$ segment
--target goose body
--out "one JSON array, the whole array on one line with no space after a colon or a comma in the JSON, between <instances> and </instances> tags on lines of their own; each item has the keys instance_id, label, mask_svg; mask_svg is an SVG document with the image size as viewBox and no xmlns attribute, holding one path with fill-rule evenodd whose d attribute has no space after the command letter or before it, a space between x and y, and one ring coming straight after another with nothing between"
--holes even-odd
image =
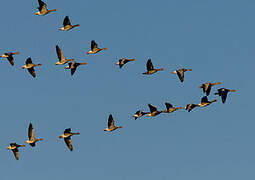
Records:
<instances>
[{"instance_id":1,"label":"goose body","mask_svg":"<svg viewBox=\"0 0 255 180\"><path fill-rule=\"evenodd\" d=\"M21 54L18 52L8 52L6 53L5 53L2 55L0 57L4 58L8 58L7 59L12 66L14 65L14 60L13 55Z\"/></svg>"},{"instance_id":2,"label":"goose body","mask_svg":"<svg viewBox=\"0 0 255 180\"><path fill-rule=\"evenodd\" d=\"M91 50L86 53L89 54L95 54L103 50L107 50L107 48L98 48L98 47L97 43L93 40L91 42Z\"/></svg>"},{"instance_id":3,"label":"goose body","mask_svg":"<svg viewBox=\"0 0 255 180\"><path fill-rule=\"evenodd\" d=\"M21 147L25 147L25 145L19 145L15 143L10 143L10 145L11 146L7 147L7 149L12 150L13 153L16 160L19 160L19 152L18 148Z\"/></svg>"},{"instance_id":4,"label":"goose body","mask_svg":"<svg viewBox=\"0 0 255 180\"><path fill-rule=\"evenodd\" d=\"M72 25L68 16L67 15L64 19L63 23L63 27L59 28L59 30L64 31L68 31L73 28L76 27L80 26L80 24Z\"/></svg>"},{"instance_id":5,"label":"goose body","mask_svg":"<svg viewBox=\"0 0 255 180\"><path fill-rule=\"evenodd\" d=\"M221 97L222 101L222 103L225 103L227 98L228 93L231 92L236 92L236 90L229 89L223 88L219 88L221 89L218 89L216 93L215 94L215 95L219 95Z\"/></svg>"},{"instance_id":6,"label":"goose body","mask_svg":"<svg viewBox=\"0 0 255 180\"><path fill-rule=\"evenodd\" d=\"M147 116L152 117L159 115L161 112L162 114L162 111L158 111L156 107L150 104L148 104L148 106L150 110L150 111L147 115Z\"/></svg>"},{"instance_id":7,"label":"goose body","mask_svg":"<svg viewBox=\"0 0 255 180\"><path fill-rule=\"evenodd\" d=\"M179 109L184 109L181 107L175 107L171 104L169 103L165 103L166 109L166 110L161 111L164 113L171 113Z\"/></svg>"},{"instance_id":8,"label":"goose body","mask_svg":"<svg viewBox=\"0 0 255 180\"><path fill-rule=\"evenodd\" d=\"M72 140L71 141L71 136L75 135L79 135L81 133L73 133L71 132L71 128L66 128L68 129L65 129L63 134L58 137L60 138L64 138L64 140L67 146L70 151L73 151Z\"/></svg>"},{"instance_id":9,"label":"goose body","mask_svg":"<svg viewBox=\"0 0 255 180\"><path fill-rule=\"evenodd\" d=\"M43 65L41 64L33 64L32 60L29 56L29 58L27 58L26 63L26 65L22 66L22 69L27 69L30 74L35 78L36 77L36 73L34 69L34 67Z\"/></svg>"},{"instance_id":10,"label":"goose body","mask_svg":"<svg viewBox=\"0 0 255 180\"><path fill-rule=\"evenodd\" d=\"M204 93L206 93L207 96L209 96L211 89L212 86L216 85L221 84L221 82L218 82L214 83L205 83L198 87L201 88L202 88Z\"/></svg>"},{"instance_id":11,"label":"goose body","mask_svg":"<svg viewBox=\"0 0 255 180\"><path fill-rule=\"evenodd\" d=\"M73 61L68 63L68 66L65 67L65 69L70 69L71 70L71 74L72 76L75 72L78 66L82 65L86 65L88 63L83 62L81 63L77 63L74 59Z\"/></svg>"},{"instance_id":12,"label":"goose body","mask_svg":"<svg viewBox=\"0 0 255 180\"><path fill-rule=\"evenodd\" d=\"M51 12L56 11L56 9L48 10L47 8L47 4L42 1L43 0L38 0L39 5L38 9L39 11L34 14L37 15L45 15Z\"/></svg>"},{"instance_id":13,"label":"goose body","mask_svg":"<svg viewBox=\"0 0 255 180\"><path fill-rule=\"evenodd\" d=\"M201 103L197 104L199 107L204 107L210 105L212 103L218 101L216 99L211 101L208 101L208 100L207 96L204 96L203 98L202 96Z\"/></svg>"},{"instance_id":14,"label":"goose body","mask_svg":"<svg viewBox=\"0 0 255 180\"><path fill-rule=\"evenodd\" d=\"M125 64L131 61L135 61L135 59L129 59L123 58L119 60L116 64L117 66L118 64L120 68L122 68L124 64Z\"/></svg>"},{"instance_id":15,"label":"goose body","mask_svg":"<svg viewBox=\"0 0 255 180\"><path fill-rule=\"evenodd\" d=\"M29 144L30 144L30 146L34 147L35 146L36 142L43 140L43 138L38 138L40 139L35 138L34 133L34 129L32 125L32 123L30 123L29 126L28 131L28 135L29 139L26 141L25 142Z\"/></svg>"},{"instance_id":16,"label":"goose body","mask_svg":"<svg viewBox=\"0 0 255 180\"><path fill-rule=\"evenodd\" d=\"M183 69L179 69L172 72L172 74L177 74L177 75L181 82L184 82L184 72L188 71L192 71L192 69L187 69L181 68Z\"/></svg>"},{"instance_id":17,"label":"goose body","mask_svg":"<svg viewBox=\"0 0 255 180\"><path fill-rule=\"evenodd\" d=\"M163 68L155 69L152 63L151 59L148 59L147 63L146 64L147 71L142 74L150 75L155 73L159 71L163 71L164 69Z\"/></svg>"},{"instance_id":18,"label":"goose body","mask_svg":"<svg viewBox=\"0 0 255 180\"><path fill-rule=\"evenodd\" d=\"M115 126L114 120L111 114L110 114L108 118L108 126L105 130L104 128L104 131L108 131L109 133L109 131L113 131L119 128L124 128L121 126Z\"/></svg>"}]
</instances>

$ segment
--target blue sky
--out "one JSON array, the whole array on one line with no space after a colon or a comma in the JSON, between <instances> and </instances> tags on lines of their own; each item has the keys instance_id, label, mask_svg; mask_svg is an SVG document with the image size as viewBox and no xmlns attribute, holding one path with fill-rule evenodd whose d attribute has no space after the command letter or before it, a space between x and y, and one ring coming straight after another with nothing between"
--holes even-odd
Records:
<instances>
[{"instance_id":1,"label":"blue sky","mask_svg":"<svg viewBox=\"0 0 255 180\"><path fill-rule=\"evenodd\" d=\"M4 180L36 178L40 180L52 178L65 180L71 179L153 180L157 179L164 180L172 179L179 180L225 180L254 179L255 124L252 112L253 108L253 82L255 27L254 22L255 2L251 0L240 1L236 0L216 0L212 1L198 0L119 1L115 0L81 1L45 1L50 9L57 9L57 12L41 17L33 14L37 11L38 1L1 0L1 54L7 51L20 51L20 55L15 56L15 66L11 67L5 59L0 60L1 102L1 114L2 124L0 134L1 176ZM213 94L217 88L223 87L239 90L234 93L230 93L225 104L218 102L204 108L198 108L189 113L183 110L170 114L162 114L153 118L144 117L136 121L131 117L139 108L148 111L147 103L151 103L161 109L165 108L164 103L168 102L178 106L184 106L189 103L199 103L203 93L198 87L205 82L222 82L223 84L213 88L209 99L221 99ZM27 129L30 122L34 125L36 136L46 139L34 148L28 147L20 149L20 161L15 161L12 152L5 150L10 142L23 143L27 138ZM57 43L66 56L89 64L78 68L73 77L63 66L54 66L57 59L55 48ZM69 152L65 144L57 137L68 127L82 135L73 137L74 152ZM20 69L27 57L32 57L33 62L44 64L36 68L37 78L33 79L26 70ZM147 58L151 58L155 67L162 67L166 70L150 76L144 75ZM103 131L107 124L107 120L110 112L117 123L125 128L108 133ZM57 31L67 14L72 23L82 25L68 32ZM100 46L109 49L94 55L86 55L92 39ZM184 84L171 72L179 68L192 68L193 72L186 72ZM114 63L122 57L137 58L135 62L130 62L120 69Z\"/></svg>"}]
</instances>

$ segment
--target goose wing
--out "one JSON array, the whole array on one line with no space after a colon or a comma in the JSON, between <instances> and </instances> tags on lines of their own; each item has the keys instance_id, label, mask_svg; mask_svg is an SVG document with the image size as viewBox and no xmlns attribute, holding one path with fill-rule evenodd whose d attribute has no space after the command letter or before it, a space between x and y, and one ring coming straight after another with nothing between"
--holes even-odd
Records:
<instances>
[{"instance_id":1,"label":"goose wing","mask_svg":"<svg viewBox=\"0 0 255 180\"><path fill-rule=\"evenodd\" d=\"M108 127L110 130L113 126L114 128L114 121L111 113L108 118Z\"/></svg>"},{"instance_id":2,"label":"goose wing","mask_svg":"<svg viewBox=\"0 0 255 180\"><path fill-rule=\"evenodd\" d=\"M151 113L157 111L157 108L154 106L150 104L148 104L149 108Z\"/></svg>"},{"instance_id":3,"label":"goose wing","mask_svg":"<svg viewBox=\"0 0 255 180\"><path fill-rule=\"evenodd\" d=\"M63 24L64 27L68 25L72 25L71 24L70 20L68 16L67 15L64 19Z\"/></svg>"},{"instance_id":4,"label":"goose wing","mask_svg":"<svg viewBox=\"0 0 255 180\"><path fill-rule=\"evenodd\" d=\"M48 8L47 7L46 3L42 2L44 1L38 0L39 5L38 10L41 11L44 9Z\"/></svg>"},{"instance_id":5,"label":"goose wing","mask_svg":"<svg viewBox=\"0 0 255 180\"><path fill-rule=\"evenodd\" d=\"M73 149L71 137L66 137L68 138L64 138L64 140L66 144L70 151L74 150Z\"/></svg>"},{"instance_id":6,"label":"goose wing","mask_svg":"<svg viewBox=\"0 0 255 180\"><path fill-rule=\"evenodd\" d=\"M12 151L16 160L19 160L19 152L18 148L14 148L16 149L12 149Z\"/></svg>"},{"instance_id":7,"label":"goose wing","mask_svg":"<svg viewBox=\"0 0 255 180\"><path fill-rule=\"evenodd\" d=\"M147 67L147 71L153 70L154 68L153 64L152 63L151 59L148 59L146 66Z\"/></svg>"},{"instance_id":8,"label":"goose wing","mask_svg":"<svg viewBox=\"0 0 255 180\"><path fill-rule=\"evenodd\" d=\"M208 100L207 96L205 96L201 98L201 103L207 103L208 101Z\"/></svg>"},{"instance_id":9,"label":"goose wing","mask_svg":"<svg viewBox=\"0 0 255 180\"><path fill-rule=\"evenodd\" d=\"M64 130L64 134L67 133L71 133L71 128L68 128Z\"/></svg>"},{"instance_id":10,"label":"goose wing","mask_svg":"<svg viewBox=\"0 0 255 180\"><path fill-rule=\"evenodd\" d=\"M29 73L35 78L36 77L36 73L33 67L29 68L28 69Z\"/></svg>"},{"instance_id":11,"label":"goose wing","mask_svg":"<svg viewBox=\"0 0 255 180\"><path fill-rule=\"evenodd\" d=\"M65 58L65 57L63 53L59 47L60 46L56 45L56 51L58 58L60 62L66 59Z\"/></svg>"},{"instance_id":12,"label":"goose wing","mask_svg":"<svg viewBox=\"0 0 255 180\"><path fill-rule=\"evenodd\" d=\"M179 78L182 83L184 80L184 71L182 70L178 70L176 71Z\"/></svg>"},{"instance_id":13,"label":"goose wing","mask_svg":"<svg viewBox=\"0 0 255 180\"><path fill-rule=\"evenodd\" d=\"M7 58L7 59L12 66L14 65L14 59L12 55L9 55Z\"/></svg>"},{"instance_id":14,"label":"goose wing","mask_svg":"<svg viewBox=\"0 0 255 180\"><path fill-rule=\"evenodd\" d=\"M98 47L97 43L93 40L91 42L91 48L92 52L94 49L98 49Z\"/></svg>"},{"instance_id":15,"label":"goose wing","mask_svg":"<svg viewBox=\"0 0 255 180\"><path fill-rule=\"evenodd\" d=\"M171 108L173 108L173 105L169 103L165 103L166 109L169 110Z\"/></svg>"},{"instance_id":16,"label":"goose wing","mask_svg":"<svg viewBox=\"0 0 255 180\"><path fill-rule=\"evenodd\" d=\"M28 132L29 141L30 140L34 140L35 139L34 134L34 130L31 122L29 125Z\"/></svg>"},{"instance_id":17,"label":"goose wing","mask_svg":"<svg viewBox=\"0 0 255 180\"><path fill-rule=\"evenodd\" d=\"M25 64L26 62L26 65L30 64L34 64L32 62L32 60L30 56L28 59L27 57Z\"/></svg>"}]
</instances>

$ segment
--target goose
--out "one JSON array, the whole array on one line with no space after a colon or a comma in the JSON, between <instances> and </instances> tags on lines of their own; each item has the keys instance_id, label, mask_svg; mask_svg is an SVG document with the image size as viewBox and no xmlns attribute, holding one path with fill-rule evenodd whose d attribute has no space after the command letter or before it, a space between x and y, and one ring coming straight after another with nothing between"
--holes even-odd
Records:
<instances>
[{"instance_id":1,"label":"goose","mask_svg":"<svg viewBox=\"0 0 255 180\"><path fill-rule=\"evenodd\" d=\"M18 148L21 147L25 147L25 145L19 145L15 143L10 143L10 145L11 146L7 147L7 149L12 150L16 160L19 160L19 152Z\"/></svg>"},{"instance_id":2,"label":"goose","mask_svg":"<svg viewBox=\"0 0 255 180\"><path fill-rule=\"evenodd\" d=\"M75 27L81 26L79 25L81 24L71 25L71 24L70 20L68 16L67 15L64 19L63 23L63 27L59 28L59 30L66 31L67 31Z\"/></svg>"},{"instance_id":3,"label":"goose","mask_svg":"<svg viewBox=\"0 0 255 180\"><path fill-rule=\"evenodd\" d=\"M87 63L86 62L78 63L74 60L73 61L68 63L68 66L65 67L65 69L71 69L71 74L72 76L75 72L77 67L81 65L86 65Z\"/></svg>"},{"instance_id":4,"label":"goose","mask_svg":"<svg viewBox=\"0 0 255 180\"><path fill-rule=\"evenodd\" d=\"M223 103L225 103L227 96L228 93L231 92L236 92L236 90L228 89L225 88L221 88L216 91L219 91L214 94L217 95L221 96L222 102Z\"/></svg>"},{"instance_id":5,"label":"goose","mask_svg":"<svg viewBox=\"0 0 255 180\"><path fill-rule=\"evenodd\" d=\"M156 107L150 104L148 104L150 111L151 112L147 114L147 116L152 117L153 117L160 114L161 112L162 114L162 111L158 111Z\"/></svg>"},{"instance_id":6,"label":"goose","mask_svg":"<svg viewBox=\"0 0 255 180\"><path fill-rule=\"evenodd\" d=\"M185 108L185 110L187 110L189 112L193 109L199 105L195 104L187 104Z\"/></svg>"},{"instance_id":7,"label":"goose","mask_svg":"<svg viewBox=\"0 0 255 180\"><path fill-rule=\"evenodd\" d=\"M9 52L5 53L2 55L0 57L4 58L8 58L7 59L12 66L14 65L14 60L13 55L17 55L21 53L18 52Z\"/></svg>"},{"instance_id":8,"label":"goose","mask_svg":"<svg viewBox=\"0 0 255 180\"><path fill-rule=\"evenodd\" d=\"M30 144L31 147L33 147L37 144L35 143L44 139L42 138L36 139L34 135L34 129L32 125L32 123L29 124L28 133L28 138L30 139L24 142Z\"/></svg>"},{"instance_id":9,"label":"goose","mask_svg":"<svg viewBox=\"0 0 255 180\"><path fill-rule=\"evenodd\" d=\"M144 115L150 113L148 112L144 112L141 110L137 111L133 116L135 119L136 120L138 118L142 117Z\"/></svg>"},{"instance_id":10,"label":"goose","mask_svg":"<svg viewBox=\"0 0 255 180\"><path fill-rule=\"evenodd\" d=\"M192 69L187 69L181 68L183 69L179 69L172 72L172 74L177 74L181 82L185 81L184 80L184 72L188 71L192 71Z\"/></svg>"},{"instance_id":11,"label":"goose","mask_svg":"<svg viewBox=\"0 0 255 180\"><path fill-rule=\"evenodd\" d=\"M181 107L175 107L171 104L166 102L165 104L166 108L166 110L161 111L164 113L171 113L179 109L184 109Z\"/></svg>"},{"instance_id":12,"label":"goose","mask_svg":"<svg viewBox=\"0 0 255 180\"><path fill-rule=\"evenodd\" d=\"M152 63L151 59L148 59L147 64L146 62L147 72L142 73L144 74L149 75L156 73L158 71L163 71L164 69L163 68L155 69Z\"/></svg>"},{"instance_id":13,"label":"goose","mask_svg":"<svg viewBox=\"0 0 255 180\"><path fill-rule=\"evenodd\" d=\"M43 65L41 64L33 64L31 57L29 57L28 59L27 57L26 64L27 65L22 66L22 69L27 69L30 74L35 78L36 77L36 73L34 69L34 67Z\"/></svg>"},{"instance_id":14,"label":"goose","mask_svg":"<svg viewBox=\"0 0 255 180\"><path fill-rule=\"evenodd\" d=\"M70 151L73 151L73 149L71 137L73 135L78 135L81 133L73 133L71 132L71 128L68 128L64 130L64 133L60 136L58 137L60 138L64 138L64 140L66 144Z\"/></svg>"},{"instance_id":15,"label":"goose","mask_svg":"<svg viewBox=\"0 0 255 180\"><path fill-rule=\"evenodd\" d=\"M71 59L66 59L63 53L59 47L60 46L56 45L56 51L59 61L54 64L58 65L62 65L65 64L70 61L75 60L73 58Z\"/></svg>"},{"instance_id":16,"label":"goose","mask_svg":"<svg viewBox=\"0 0 255 180\"><path fill-rule=\"evenodd\" d=\"M39 5L38 9L39 11L34 14L37 15L45 15L51 12L56 11L56 9L48 10L47 8L47 4L40 0L38 0Z\"/></svg>"},{"instance_id":17,"label":"goose","mask_svg":"<svg viewBox=\"0 0 255 180\"><path fill-rule=\"evenodd\" d=\"M208 100L207 96L204 96L203 98L202 96L201 103L197 104L199 107L204 107L210 105L212 103L218 101L216 99L211 101L208 101Z\"/></svg>"},{"instance_id":18,"label":"goose","mask_svg":"<svg viewBox=\"0 0 255 180\"><path fill-rule=\"evenodd\" d=\"M95 54L103 50L107 50L107 48L98 48L98 47L97 43L93 40L91 42L91 50L86 53L89 54Z\"/></svg>"},{"instance_id":19,"label":"goose","mask_svg":"<svg viewBox=\"0 0 255 180\"><path fill-rule=\"evenodd\" d=\"M221 84L221 82L218 82L214 83L205 83L198 87L201 88L202 88L204 93L206 93L207 96L209 96L211 89L212 86Z\"/></svg>"},{"instance_id":20,"label":"goose","mask_svg":"<svg viewBox=\"0 0 255 180\"><path fill-rule=\"evenodd\" d=\"M131 61L135 61L135 59L129 59L123 58L119 60L116 64L117 66L118 64L120 68L122 68L124 64L125 64Z\"/></svg>"},{"instance_id":21,"label":"goose","mask_svg":"<svg viewBox=\"0 0 255 180\"><path fill-rule=\"evenodd\" d=\"M104 129L104 131L113 131L119 128L124 128L121 126L115 126L114 124L114 120L112 116L112 114L110 114L108 118L108 128Z\"/></svg>"}]
</instances>

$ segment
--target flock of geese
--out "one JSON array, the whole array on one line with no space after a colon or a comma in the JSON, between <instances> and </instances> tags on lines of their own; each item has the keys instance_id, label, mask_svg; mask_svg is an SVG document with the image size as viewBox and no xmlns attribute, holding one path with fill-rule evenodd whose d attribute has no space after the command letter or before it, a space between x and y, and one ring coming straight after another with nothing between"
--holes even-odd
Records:
<instances>
[{"instance_id":1,"label":"flock of geese","mask_svg":"<svg viewBox=\"0 0 255 180\"><path fill-rule=\"evenodd\" d=\"M220 82L212 83L208 82L203 84L200 86L205 94L205 96L201 98L201 102L197 104L187 104L186 107L175 107L169 103L165 102L166 109L159 111L156 107L151 104L148 104L149 112L144 112L143 110L139 110L133 115L134 119L140 118L145 115L149 117L154 117L162 113L172 113L180 109L184 109L189 112L196 107L204 107L209 105L217 101L216 99L209 101L208 98L209 95L213 86L221 84ZM68 64L65 69L71 69L71 75L74 74L78 66L88 64L84 62L77 63L74 58L66 59L61 49L56 44L56 50L57 56L59 61L54 64L61 65ZM71 132L71 128L65 129L63 134L58 137L61 139L63 138L69 150L72 151L73 149L72 143L71 136L81 134L78 132ZM37 139L34 134L34 129L32 123L30 123L28 129L28 140L24 141L32 147L35 147L36 143L43 140L43 138ZM23 69L27 69L30 74L35 78L36 77L36 73L34 68L43 64L34 64L30 56L26 60L25 65L22 66ZM42 16L52 12L56 11L56 9L48 10L46 4L42 0L38 0L39 5L38 10L40 10L34 14ZM219 88L215 94L220 96L223 104L225 103L229 92L234 92L237 90L223 88ZM159 71L163 71L163 68L154 68L152 61L149 58L146 64L147 71L142 74L151 75ZM65 16L63 23L63 27L59 28L59 30L64 31L68 31L76 27L81 26L78 24L72 25L68 16ZM25 145L20 145L16 143L10 143L10 145L7 149L11 149L17 161L19 159L19 147L25 147ZM108 127L103 131L113 131L117 129L122 128L122 126L115 126L114 120L112 115L110 114L108 118ZM93 39L91 42L91 47L87 54L95 54L103 50L105 50L108 48L99 48L96 42ZM181 82L184 82L184 73L188 71L192 71L192 69L181 68L172 72L173 74L177 74L178 77ZM1 57L6 58L13 67L14 65L14 55L21 54L18 52L6 52ZM126 64L131 61L135 61L135 59L122 58L115 64L122 68Z\"/></svg>"}]
</instances>

